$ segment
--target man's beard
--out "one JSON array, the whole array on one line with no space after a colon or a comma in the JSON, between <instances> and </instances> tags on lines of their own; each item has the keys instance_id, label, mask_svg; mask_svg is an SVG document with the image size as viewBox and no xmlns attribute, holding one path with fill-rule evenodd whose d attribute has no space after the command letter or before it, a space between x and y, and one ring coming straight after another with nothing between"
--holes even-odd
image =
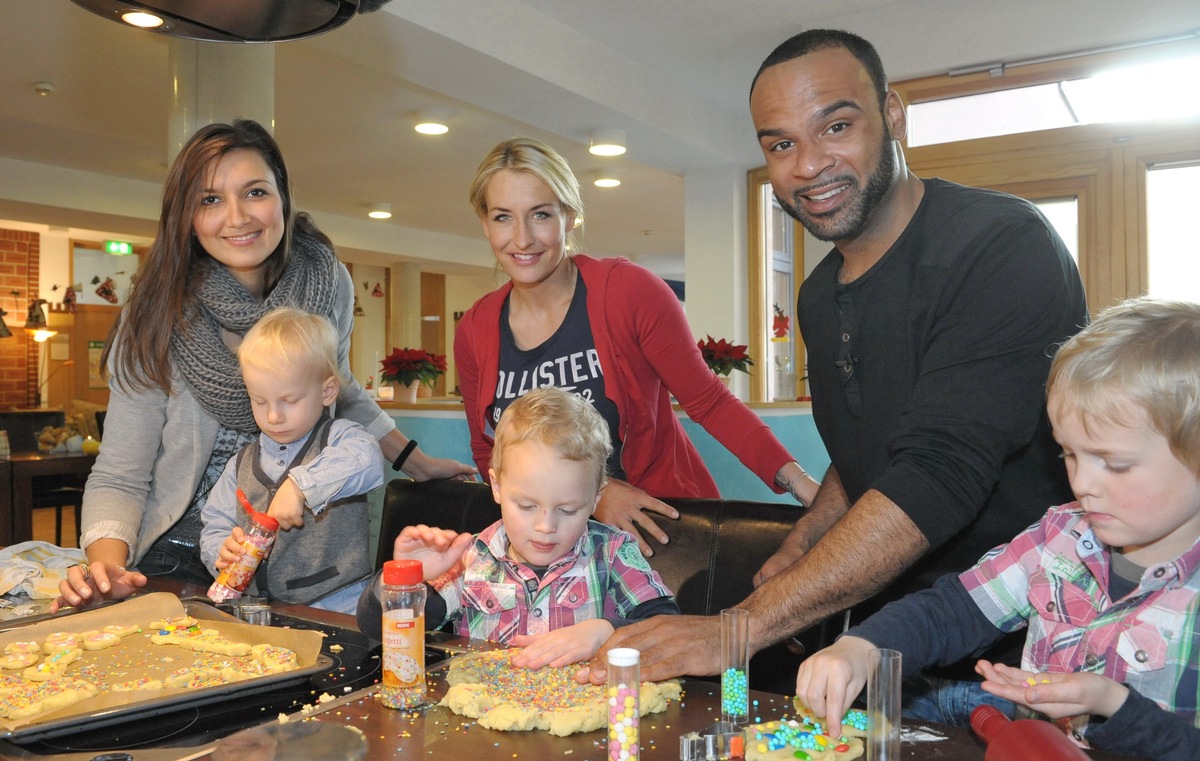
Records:
<instances>
[{"instance_id":1,"label":"man's beard","mask_svg":"<svg viewBox=\"0 0 1200 761\"><path fill-rule=\"evenodd\" d=\"M865 187L861 189L856 179L849 177L835 177L832 182L847 181L851 186L844 192L858 193L856 197L847 204L830 212L815 216L808 214L803 208L798 197L792 203L775 194L781 206L790 216L798 221L816 238L825 242L832 242L854 238L864 231L871 215L883 197L895 183L897 172L897 154L891 137L885 132L880 153L880 158Z\"/></svg>"}]
</instances>

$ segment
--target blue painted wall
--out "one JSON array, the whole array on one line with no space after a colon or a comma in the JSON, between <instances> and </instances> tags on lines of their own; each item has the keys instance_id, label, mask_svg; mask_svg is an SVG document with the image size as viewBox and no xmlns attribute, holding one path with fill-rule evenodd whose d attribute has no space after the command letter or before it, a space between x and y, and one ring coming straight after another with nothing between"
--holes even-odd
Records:
<instances>
[{"instance_id":1,"label":"blue painted wall","mask_svg":"<svg viewBox=\"0 0 1200 761\"><path fill-rule=\"evenodd\" d=\"M681 414L682 424L703 458L724 497L762 501L792 502L790 497L774 493L701 427ZM430 455L450 457L465 462L472 462L469 444L469 435L464 416L457 411L392 410L391 414L406 435L419 441L422 450ZM808 407L786 407L782 408L762 408L754 410L771 428L783 444L797 459L804 468L819 479L829 465L829 459L813 424Z\"/></svg>"}]
</instances>

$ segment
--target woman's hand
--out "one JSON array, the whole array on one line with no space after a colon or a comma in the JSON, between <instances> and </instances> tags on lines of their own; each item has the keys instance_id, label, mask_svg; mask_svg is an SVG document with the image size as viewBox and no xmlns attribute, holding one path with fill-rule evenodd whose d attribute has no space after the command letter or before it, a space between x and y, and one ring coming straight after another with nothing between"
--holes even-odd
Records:
<instances>
[{"instance_id":1,"label":"woman's hand","mask_svg":"<svg viewBox=\"0 0 1200 761\"><path fill-rule=\"evenodd\" d=\"M512 644L525 648L512 658L513 665L525 668L560 667L590 659L615 630L612 624L604 619L592 619L539 635L518 635L513 638Z\"/></svg>"},{"instance_id":2,"label":"woman's hand","mask_svg":"<svg viewBox=\"0 0 1200 761\"><path fill-rule=\"evenodd\" d=\"M419 448L412 452L404 464L402 470L416 481L454 478L471 481L476 480L478 471L475 467L447 458L438 458L426 456Z\"/></svg>"},{"instance_id":3,"label":"woman's hand","mask_svg":"<svg viewBox=\"0 0 1200 761\"><path fill-rule=\"evenodd\" d=\"M797 462L791 461L780 468L774 478L775 484L788 493L803 506L808 506L813 504L821 484L804 470Z\"/></svg>"},{"instance_id":4,"label":"woman's hand","mask_svg":"<svg viewBox=\"0 0 1200 761\"><path fill-rule=\"evenodd\" d=\"M100 600L113 600L124 599L146 585L147 579L144 575L136 571L130 571L121 566L111 565L101 561L94 561L89 565L81 563L68 567L66 578L59 583L60 596L51 603L50 612L54 613L66 606L81 608Z\"/></svg>"},{"instance_id":5,"label":"woman's hand","mask_svg":"<svg viewBox=\"0 0 1200 761\"><path fill-rule=\"evenodd\" d=\"M645 511L652 511L676 520L679 515L674 508L626 482L610 478L602 493L594 515L597 520L628 532L635 537L643 555L647 557L653 556L653 550L636 527L639 527L662 544L668 543L669 538L650 517Z\"/></svg>"}]
</instances>

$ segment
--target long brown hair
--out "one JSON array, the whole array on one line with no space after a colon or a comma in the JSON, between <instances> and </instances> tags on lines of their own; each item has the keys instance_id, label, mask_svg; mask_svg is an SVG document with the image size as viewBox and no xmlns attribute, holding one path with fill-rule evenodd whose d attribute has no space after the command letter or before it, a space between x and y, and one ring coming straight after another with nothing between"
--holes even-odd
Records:
<instances>
[{"instance_id":1,"label":"long brown hair","mask_svg":"<svg viewBox=\"0 0 1200 761\"><path fill-rule=\"evenodd\" d=\"M269 293L286 268L296 227L327 244L328 240L306 215L295 212L288 173L279 146L266 129L253 120L236 120L232 124L216 123L201 128L189 140L171 165L165 184L157 235L132 280L130 297L112 331L101 358L101 367L107 367L109 353L113 350L118 329L122 332L113 367L121 388L145 389L158 388L169 394L171 385L170 344L173 332L187 333L189 319L197 312L197 293L210 257L194 235L192 221L200 205L201 194L209 169L233 150L248 149L257 152L272 171L283 204L284 233L278 246L265 262L265 291Z\"/></svg>"}]
</instances>

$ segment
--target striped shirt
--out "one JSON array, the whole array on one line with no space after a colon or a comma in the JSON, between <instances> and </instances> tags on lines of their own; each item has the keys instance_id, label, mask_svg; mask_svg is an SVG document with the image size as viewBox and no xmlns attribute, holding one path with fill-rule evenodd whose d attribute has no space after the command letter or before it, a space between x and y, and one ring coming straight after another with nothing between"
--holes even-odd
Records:
<instances>
[{"instance_id":1,"label":"striped shirt","mask_svg":"<svg viewBox=\"0 0 1200 761\"><path fill-rule=\"evenodd\" d=\"M437 591L446 602L447 620L458 619L458 630L461 635L505 643L520 634L537 635L595 618L626 618L639 604L673 595L642 555L634 538L628 533L591 520L573 550L551 564L539 578L533 570L508 558L509 542L501 520L479 534L462 558L462 573Z\"/></svg>"},{"instance_id":2,"label":"striped shirt","mask_svg":"<svg viewBox=\"0 0 1200 761\"><path fill-rule=\"evenodd\" d=\"M975 567L962 574L959 579L986 617L1005 633L1029 626L1021 668L1033 671L1098 673L1122 682L1195 727L1200 686L1200 635L1197 631L1197 609L1200 602L1200 541L1175 560L1148 567L1134 591L1115 601L1109 596L1111 550L1097 539L1077 502L1055 508L1009 543L992 550ZM1070 723L1077 741L1084 733L1087 717L1080 717Z\"/></svg>"}]
</instances>

